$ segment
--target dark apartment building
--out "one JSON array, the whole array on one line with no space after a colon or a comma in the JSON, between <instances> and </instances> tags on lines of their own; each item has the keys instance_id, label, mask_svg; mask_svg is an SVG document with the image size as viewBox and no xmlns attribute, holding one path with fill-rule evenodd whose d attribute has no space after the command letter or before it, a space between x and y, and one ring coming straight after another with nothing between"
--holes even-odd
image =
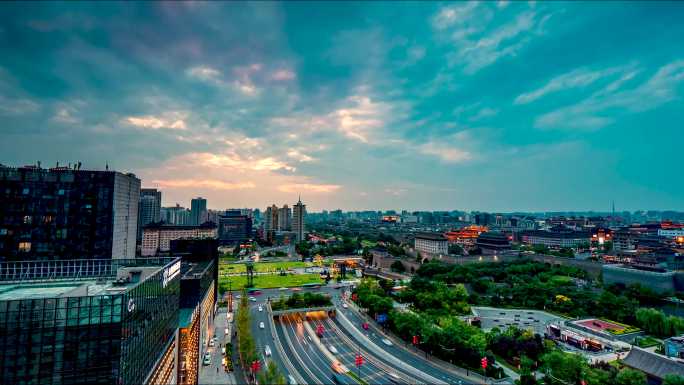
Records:
<instances>
[{"instance_id":1,"label":"dark apartment building","mask_svg":"<svg viewBox=\"0 0 684 385\"><path fill-rule=\"evenodd\" d=\"M0 165L0 261L23 260L50 260L86 258L91 259L135 258L136 238L140 192L140 180L134 175L111 171L80 170L80 166L45 169L38 166L10 167Z\"/></svg>"},{"instance_id":2,"label":"dark apartment building","mask_svg":"<svg viewBox=\"0 0 684 385\"><path fill-rule=\"evenodd\" d=\"M239 210L230 210L223 216L219 217L219 223L218 236L219 240L222 245L232 245L249 240L252 236L252 221L250 217L246 215L241 215Z\"/></svg>"}]
</instances>

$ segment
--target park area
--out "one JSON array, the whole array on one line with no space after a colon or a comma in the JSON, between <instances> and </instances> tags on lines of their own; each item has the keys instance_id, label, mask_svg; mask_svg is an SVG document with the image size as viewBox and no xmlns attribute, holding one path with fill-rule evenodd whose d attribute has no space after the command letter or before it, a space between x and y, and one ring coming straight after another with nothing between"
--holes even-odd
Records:
<instances>
[{"instance_id":1,"label":"park area","mask_svg":"<svg viewBox=\"0 0 684 385\"><path fill-rule=\"evenodd\" d=\"M270 288L291 287L301 286L305 284L318 283L323 284L324 281L319 274L288 274L283 276L278 274L258 274L254 276L254 288L266 289ZM247 275L236 275L232 276L220 276L219 283L220 292L223 293L229 289L238 290L244 287L247 282Z\"/></svg>"},{"instance_id":2,"label":"park area","mask_svg":"<svg viewBox=\"0 0 684 385\"><path fill-rule=\"evenodd\" d=\"M281 262L258 262L254 263L254 270L256 273L267 272L277 272L281 270L286 270L298 268L302 268L314 266L314 264L310 262L292 261L283 261ZM242 263L219 263L219 275L224 276L230 274L241 274L246 273L246 264Z\"/></svg>"}]
</instances>

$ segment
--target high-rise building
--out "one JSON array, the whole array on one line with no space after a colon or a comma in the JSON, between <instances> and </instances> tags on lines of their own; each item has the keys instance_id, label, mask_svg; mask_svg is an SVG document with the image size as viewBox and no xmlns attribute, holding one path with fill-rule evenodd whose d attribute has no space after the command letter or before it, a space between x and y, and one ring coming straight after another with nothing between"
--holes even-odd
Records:
<instances>
[{"instance_id":1,"label":"high-rise building","mask_svg":"<svg viewBox=\"0 0 684 385\"><path fill-rule=\"evenodd\" d=\"M298 241L304 240L305 229L306 207L301 201L300 197L298 201L293 207L293 214L292 229L295 233Z\"/></svg>"},{"instance_id":2,"label":"high-rise building","mask_svg":"<svg viewBox=\"0 0 684 385\"><path fill-rule=\"evenodd\" d=\"M156 189L148 188L141 189L138 213L138 243L140 242L142 235L142 228L151 223L157 223L161 221L161 192Z\"/></svg>"},{"instance_id":3,"label":"high-rise building","mask_svg":"<svg viewBox=\"0 0 684 385\"><path fill-rule=\"evenodd\" d=\"M132 259L33 261L0 262L0 384L176 384L176 332L178 325L181 276L181 258Z\"/></svg>"},{"instance_id":4,"label":"high-rise building","mask_svg":"<svg viewBox=\"0 0 684 385\"><path fill-rule=\"evenodd\" d=\"M176 206L168 207L161 207L161 220L167 224L178 225L191 225L191 211L183 207L176 203Z\"/></svg>"},{"instance_id":5,"label":"high-rise building","mask_svg":"<svg viewBox=\"0 0 684 385\"><path fill-rule=\"evenodd\" d=\"M277 232L278 224L278 208L275 204L266 208L264 216L264 230L266 238L269 239L276 230Z\"/></svg>"},{"instance_id":6,"label":"high-rise building","mask_svg":"<svg viewBox=\"0 0 684 385\"><path fill-rule=\"evenodd\" d=\"M38 166L12 167L0 166L0 260L51 260L85 258L90 259L105 259L134 258L136 254L136 243L140 189L140 180L134 175L111 171L100 171L80 170L80 164L75 167L59 167L44 169Z\"/></svg>"},{"instance_id":7,"label":"high-rise building","mask_svg":"<svg viewBox=\"0 0 684 385\"><path fill-rule=\"evenodd\" d=\"M198 225L204 223L207 219L207 201L203 198L199 197L191 200L191 225Z\"/></svg>"},{"instance_id":8,"label":"high-rise building","mask_svg":"<svg viewBox=\"0 0 684 385\"><path fill-rule=\"evenodd\" d=\"M291 229L292 216L292 212L290 208L285 204L282 208L278 209L278 220L277 231L290 231Z\"/></svg>"},{"instance_id":9,"label":"high-rise building","mask_svg":"<svg viewBox=\"0 0 684 385\"><path fill-rule=\"evenodd\" d=\"M240 210L227 210L225 216L219 217L219 225L218 236L220 244L225 245L232 245L249 240L252 236L252 221L250 217L245 215L241 215Z\"/></svg>"}]
</instances>

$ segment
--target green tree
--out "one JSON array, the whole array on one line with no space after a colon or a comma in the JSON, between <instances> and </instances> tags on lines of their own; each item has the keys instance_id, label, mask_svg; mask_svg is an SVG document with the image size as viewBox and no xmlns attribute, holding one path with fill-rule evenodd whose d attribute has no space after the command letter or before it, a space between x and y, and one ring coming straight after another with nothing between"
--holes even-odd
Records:
<instances>
[{"instance_id":1,"label":"green tree","mask_svg":"<svg viewBox=\"0 0 684 385\"><path fill-rule=\"evenodd\" d=\"M402 273L406 271L406 269L402 262L400 260L396 260L390 265L390 269L395 272Z\"/></svg>"},{"instance_id":2,"label":"green tree","mask_svg":"<svg viewBox=\"0 0 684 385\"><path fill-rule=\"evenodd\" d=\"M582 380L583 373L587 370L588 366L585 360L580 355L563 352L556 350L542 356L542 368L547 375L546 379L547 383L552 384L568 383L575 384Z\"/></svg>"},{"instance_id":3,"label":"green tree","mask_svg":"<svg viewBox=\"0 0 684 385\"><path fill-rule=\"evenodd\" d=\"M265 369L258 373L257 377L259 384L279 385L283 385L287 384L286 378L275 363L271 359L268 363Z\"/></svg>"},{"instance_id":4,"label":"green tree","mask_svg":"<svg viewBox=\"0 0 684 385\"><path fill-rule=\"evenodd\" d=\"M669 374L665 376L663 381L663 385L684 385L684 377L677 375L673 374Z\"/></svg>"},{"instance_id":5,"label":"green tree","mask_svg":"<svg viewBox=\"0 0 684 385\"><path fill-rule=\"evenodd\" d=\"M616 385L646 385L646 377L644 373L640 371L628 368L624 368L617 373L616 380Z\"/></svg>"}]
</instances>

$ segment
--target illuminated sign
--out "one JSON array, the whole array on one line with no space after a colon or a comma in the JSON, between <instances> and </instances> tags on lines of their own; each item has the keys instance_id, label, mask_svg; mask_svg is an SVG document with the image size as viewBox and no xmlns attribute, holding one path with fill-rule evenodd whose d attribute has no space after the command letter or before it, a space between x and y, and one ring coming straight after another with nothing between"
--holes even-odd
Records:
<instances>
[{"instance_id":1,"label":"illuminated sign","mask_svg":"<svg viewBox=\"0 0 684 385\"><path fill-rule=\"evenodd\" d=\"M170 281L180 274L181 267L181 263L182 262L178 261L171 265L171 266L164 269L163 275L162 286L166 287Z\"/></svg>"}]
</instances>

